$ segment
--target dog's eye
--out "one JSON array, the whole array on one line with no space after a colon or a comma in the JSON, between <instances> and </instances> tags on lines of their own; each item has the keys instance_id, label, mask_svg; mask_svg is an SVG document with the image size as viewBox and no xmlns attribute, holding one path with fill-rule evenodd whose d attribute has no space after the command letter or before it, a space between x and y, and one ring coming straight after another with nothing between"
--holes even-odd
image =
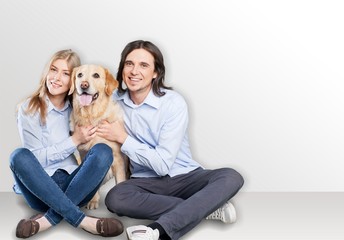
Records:
<instances>
[{"instance_id":1,"label":"dog's eye","mask_svg":"<svg viewBox=\"0 0 344 240\"><path fill-rule=\"evenodd\" d=\"M100 77L98 73L94 73L93 76L95 78L99 78Z\"/></svg>"},{"instance_id":2,"label":"dog's eye","mask_svg":"<svg viewBox=\"0 0 344 240\"><path fill-rule=\"evenodd\" d=\"M80 73L76 76L79 78L80 78L84 75L81 73Z\"/></svg>"}]
</instances>

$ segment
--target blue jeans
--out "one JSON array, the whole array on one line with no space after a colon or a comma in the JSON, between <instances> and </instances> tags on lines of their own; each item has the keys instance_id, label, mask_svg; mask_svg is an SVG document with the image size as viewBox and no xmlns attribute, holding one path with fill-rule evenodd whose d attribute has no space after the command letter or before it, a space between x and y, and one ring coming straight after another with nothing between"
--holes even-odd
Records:
<instances>
[{"instance_id":1,"label":"blue jeans","mask_svg":"<svg viewBox=\"0 0 344 240\"><path fill-rule=\"evenodd\" d=\"M95 144L89 151L81 165L70 175L64 170L58 169L51 178L45 171L31 151L25 148L16 149L11 155L10 160L10 167L14 175L14 177L24 196L29 206L34 209L41 212L46 212L45 216L52 225L57 225L63 218L74 227L78 227L85 215L79 207L86 205L92 198L101 185L102 182L113 161L113 156L111 148L105 144Z\"/></svg>"}]
</instances>

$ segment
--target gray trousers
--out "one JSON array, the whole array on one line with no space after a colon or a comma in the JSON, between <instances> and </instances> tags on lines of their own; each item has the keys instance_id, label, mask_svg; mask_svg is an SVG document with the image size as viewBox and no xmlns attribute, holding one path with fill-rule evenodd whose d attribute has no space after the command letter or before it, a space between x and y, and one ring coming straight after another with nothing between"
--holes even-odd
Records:
<instances>
[{"instance_id":1,"label":"gray trousers","mask_svg":"<svg viewBox=\"0 0 344 240\"><path fill-rule=\"evenodd\" d=\"M224 168L212 170L206 170L199 168L191 172L173 177L168 176L157 178L132 178L115 186L108 193L105 199L105 203L109 211L113 212L121 216L126 216L139 219L149 219L154 220L161 225L172 240L176 240L191 230L207 216L220 207L240 190L244 182L243 177L236 171L230 168Z\"/></svg>"}]
</instances>

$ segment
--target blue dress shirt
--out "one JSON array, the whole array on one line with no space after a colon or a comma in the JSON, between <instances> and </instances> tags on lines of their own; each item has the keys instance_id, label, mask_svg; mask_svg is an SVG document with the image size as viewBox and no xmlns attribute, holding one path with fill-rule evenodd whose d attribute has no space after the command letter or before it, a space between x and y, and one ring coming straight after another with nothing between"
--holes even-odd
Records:
<instances>
[{"instance_id":1,"label":"blue dress shirt","mask_svg":"<svg viewBox=\"0 0 344 240\"><path fill-rule=\"evenodd\" d=\"M181 174L187 173L202 166L192 159L187 133L188 127L188 112L187 105L183 97L175 91L169 90L163 90L167 93L162 97L158 97L151 91L141 105L135 105L129 97L128 90L121 97L116 90L113 95L114 99L120 104L124 111L125 127L129 135L121 148L122 152L129 157L132 177L159 177L168 175L172 177Z\"/></svg>"},{"instance_id":2,"label":"blue dress shirt","mask_svg":"<svg viewBox=\"0 0 344 240\"><path fill-rule=\"evenodd\" d=\"M63 169L70 173L74 171L78 166L74 154L76 146L73 142L69 133L69 117L72 109L69 101L66 102L64 107L60 110L55 108L47 96L46 100L48 105L47 112L46 124L42 125L39 114L38 112L33 115L26 114L25 111L27 108L29 101L28 99L22 104L18 110L17 118L17 122L19 133L23 147L28 148L36 157L49 176L52 176L57 169Z\"/></svg>"}]
</instances>

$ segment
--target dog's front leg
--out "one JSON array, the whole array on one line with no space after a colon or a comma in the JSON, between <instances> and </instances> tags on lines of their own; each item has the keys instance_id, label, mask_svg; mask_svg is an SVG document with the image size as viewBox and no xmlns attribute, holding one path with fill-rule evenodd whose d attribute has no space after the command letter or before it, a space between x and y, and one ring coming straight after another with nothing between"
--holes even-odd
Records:
<instances>
[{"instance_id":1,"label":"dog's front leg","mask_svg":"<svg viewBox=\"0 0 344 240\"><path fill-rule=\"evenodd\" d=\"M91 210L93 209L97 209L99 207L100 195L98 191L97 191L95 195L93 197L87 204L86 208Z\"/></svg>"}]
</instances>

